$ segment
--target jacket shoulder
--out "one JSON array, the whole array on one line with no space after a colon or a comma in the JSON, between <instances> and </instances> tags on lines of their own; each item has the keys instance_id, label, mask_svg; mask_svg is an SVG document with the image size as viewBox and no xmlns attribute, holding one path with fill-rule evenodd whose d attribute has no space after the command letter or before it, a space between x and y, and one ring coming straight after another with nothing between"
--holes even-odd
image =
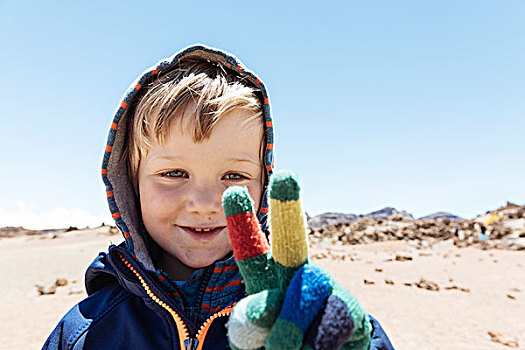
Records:
<instances>
[{"instance_id":1,"label":"jacket shoulder","mask_svg":"<svg viewBox=\"0 0 525 350\"><path fill-rule=\"evenodd\" d=\"M113 284L105 287L78 303L64 316L48 338L42 349L73 349L77 347L79 341L88 330L91 327L104 317L130 296L119 284Z\"/></svg>"},{"instance_id":2,"label":"jacket shoulder","mask_svg":"<svg viewBox=\"0 0 525 350\"><path fill-rule=\"evenodd\" d=\"M369 315L370 322L372 326L372 335L371 333L372 338L370 348L370 350L395 350L391 343L389 338L378 321L373 317Z\"/></svg>"}]
</instances>

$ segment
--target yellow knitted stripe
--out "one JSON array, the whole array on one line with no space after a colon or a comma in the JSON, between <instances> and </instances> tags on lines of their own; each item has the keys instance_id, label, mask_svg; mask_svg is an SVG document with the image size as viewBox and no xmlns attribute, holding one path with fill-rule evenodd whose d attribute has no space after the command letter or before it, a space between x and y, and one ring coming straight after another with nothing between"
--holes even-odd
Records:
<instances>
[{"instance_id":1,"label":"yellow knitted stripe","mask_svg":"<svg viewBox=\"0 0 525 350\"><path fill-rule=\"evenodd\" d=\"M282 202L276 199L270 199L270 205L271 211L270 215L271 225L271 236L272 256L276 261L285 266L296 267L302 265L306 260L308 256L308 241L305 226L305 217L299 200Z\"/></svg>"}]
</instances>

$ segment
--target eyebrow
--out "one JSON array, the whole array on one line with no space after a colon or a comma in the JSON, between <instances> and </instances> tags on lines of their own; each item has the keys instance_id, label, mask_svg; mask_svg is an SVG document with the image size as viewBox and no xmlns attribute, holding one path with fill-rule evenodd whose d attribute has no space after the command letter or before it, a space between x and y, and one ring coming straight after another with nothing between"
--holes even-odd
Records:
<instances>
[{"instance_id":1,"label":"eyebrow","mask_svg":"<svg viewBox=\"0 0 525 350\"><path fill-rule=\"evenodd\" d=\"M259 161L257 161L248 156L244 157L240 156L242 157L232 157L226 158L226 161L234 163L250 163L255 165L258 166L260 165ZM185 159L185 157L179 156L155 156L150 160L159 160L176 161L180 161Z\"/></svg>"},{"instance_id":2,"label":"eyebrow","mask_svg":"<svg viewBox=\"0 0 525 350\"><path fill-rule=\"evenodd\" d=\"M185 158L178 156L154 156L150 159L153 160L162 160L175 161L179 161Z\"/></svg>"},{"instance_id":3,"label":"eyebrow","mask_svg":"<svg viewBox=\"0 0 525 350\"><path fill-rule=\"evenodd\" d=\"M227 158L226 160L234 163L245 162L253 164L258 166L260 165L259 161L256 161L254 160L250 157L229 157L231 158Z\"/></svg>"}]
</instances>

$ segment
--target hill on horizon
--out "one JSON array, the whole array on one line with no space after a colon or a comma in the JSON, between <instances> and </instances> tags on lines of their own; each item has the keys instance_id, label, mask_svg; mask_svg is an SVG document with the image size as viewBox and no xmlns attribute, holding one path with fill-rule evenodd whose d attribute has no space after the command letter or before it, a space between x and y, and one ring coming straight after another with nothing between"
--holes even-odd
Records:
<instances>
[{"instance_id":1,"label":"hill on horizon","mask_svg":"<svg viewBox=\"0 0 525 350\"><path fill-rule=\"evenodd\" d=\"M381 219L385 220L394 217L404 220L412 220L435 219L435 220L448 219L455 221L461 221L466 219L448 212L442 211L437 212L415 219L412 214L404 210L400 211L393 207L388 206L381 209L365 214L349 214L334 212L328 212L315 216L311 217L307 215L307 222L309 227L316 228L335 224L348 222L351 223L363 218L372 219Z\"/></svg>"}]
</instances>

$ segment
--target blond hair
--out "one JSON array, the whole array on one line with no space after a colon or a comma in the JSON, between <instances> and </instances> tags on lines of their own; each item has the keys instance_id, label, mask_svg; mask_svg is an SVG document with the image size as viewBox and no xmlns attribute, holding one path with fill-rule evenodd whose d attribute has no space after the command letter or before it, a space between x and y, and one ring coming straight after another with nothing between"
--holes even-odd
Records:
<instances>
[{"instance_id":1,"label":"blond hair","mask_svg":"<svg viewBox=\"0 0 525 350\"><path fill-rule=\"evenodd\" d=\"M209 138L214 127L224 115L234 110L241 110L249 112L250 116L249 120L258 120L264 126L260 90L250 84L247 79L232 71L227 70L221 63L204 60L188 60L180 62L176 68L164 74L160 73L158 78L146 87L145 92L139 99L136 105L129 125L128 144L125 151L128 164L128 170L137 191L138 185L138 170L141 160L156 143L163 144L169 135L169 127L176 114L181 115L186 126L191 130L194 142L199 143Z\"/></svg>"}]
</instances>

